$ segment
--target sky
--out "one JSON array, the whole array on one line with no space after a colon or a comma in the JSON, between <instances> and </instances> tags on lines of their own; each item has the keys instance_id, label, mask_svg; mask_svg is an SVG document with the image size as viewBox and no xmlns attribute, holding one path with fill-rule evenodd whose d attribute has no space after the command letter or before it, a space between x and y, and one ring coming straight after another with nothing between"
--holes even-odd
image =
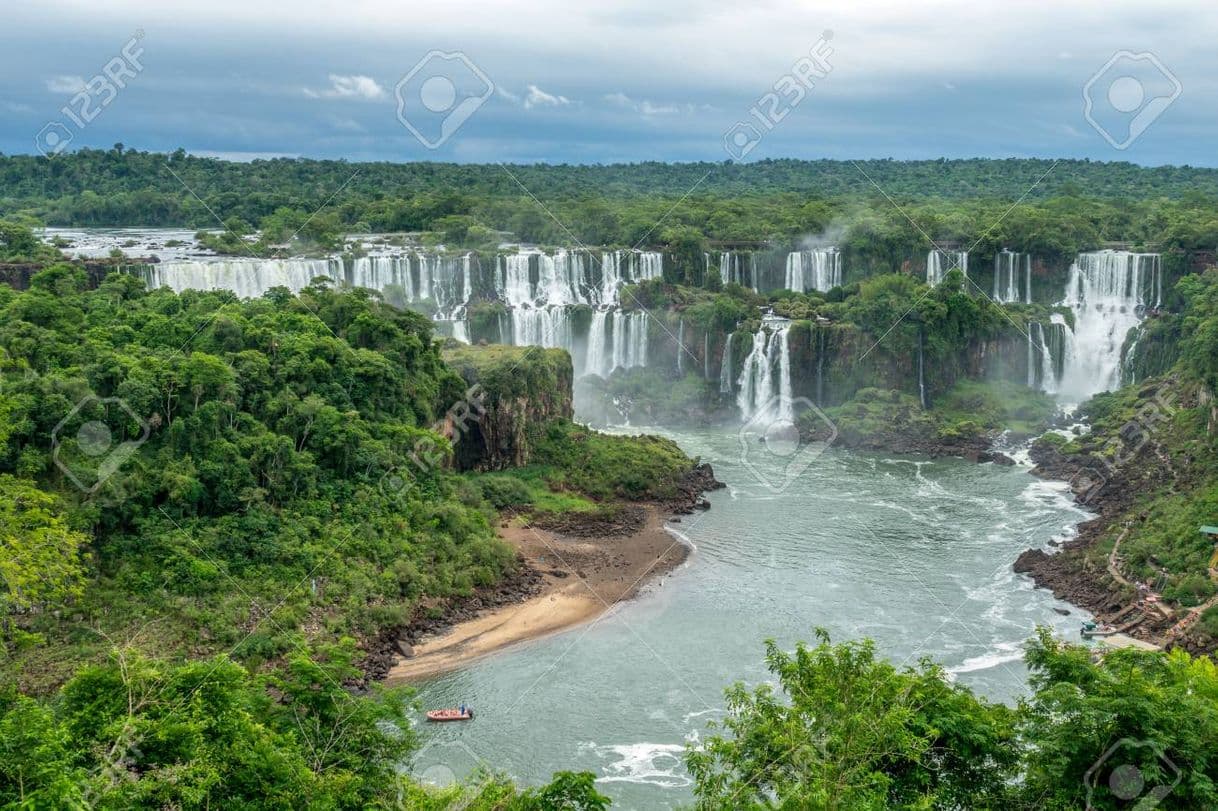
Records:
<instances>
[{"instance_id":1,"label":"sky","mask_svg":"<svg viewBox=\"0 0 1218 811\"><path fill-rule=\"evenodd\" d=\"M1072 157L1218 167L1218 16L1208 2L1065 2L969 0L965 2L724 2L712 0L446 2L301 0L290 3L108 0L104 3L45 0L7 9L0 35L0 151L9 154L115 144L244 160L277 155L403 161L596 163L780 158Z\"/></svg>"}]
</instances>

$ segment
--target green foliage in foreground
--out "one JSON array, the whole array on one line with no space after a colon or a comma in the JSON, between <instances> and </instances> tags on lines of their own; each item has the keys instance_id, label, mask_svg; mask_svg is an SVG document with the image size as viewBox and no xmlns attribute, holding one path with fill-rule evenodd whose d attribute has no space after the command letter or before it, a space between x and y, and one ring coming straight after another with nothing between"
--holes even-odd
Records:
<instances>
[{"instance_id":1,"label":"green foliage in foreground","mask_svg":"<svg viewBox=\"0 0 1218 811\"><path fill-rule=\"evenodd\" d=\"M694 777L698 809L1041 809L1057 811L1087 807L1104 810L1133 807L1126 800L1154 794L1164 809L1214 808L1218 800L1218 670L1210 659L1132 650L1111 651L1096 663L1088 650L1058 642L1043 628L1027 649L1033 695L1014 709L979 698L927 661L902 670L878 658L870 641L833 645L822 631L815 647L798 646L791 654L768 642L767 663L778 684L749 689L739 683L728 691L728 718L704 742L690 746L685 760ZM1145 787L1120 782L1131 774L1145 780Z\"/></svg>"},{"instance_id":2,"label":"green foliage in foreground","mask_svg":"<svg viewBox=\"0 0 1218 811\"><path fill-rule=\"evenodd\" d=\"M177 665L148 660L130 651L116 651L106 663L83 668L49 701L24 697L9 686L0 692L0 807L8 809L273 809L496 809L500 811L545 811L557 809L600 811L606 802L594 789L591 774L560 773L550 785L522 791L500 778L443 793L419 785L400 772L419 745L407 715L415 709L408 688L377 689L369 696L355 697L341 684L359 674L352 664L356 651L351 640L313 652L293 652L284 668L268 678L255 676L224 656Z\"/></svg>"}]
</instances>

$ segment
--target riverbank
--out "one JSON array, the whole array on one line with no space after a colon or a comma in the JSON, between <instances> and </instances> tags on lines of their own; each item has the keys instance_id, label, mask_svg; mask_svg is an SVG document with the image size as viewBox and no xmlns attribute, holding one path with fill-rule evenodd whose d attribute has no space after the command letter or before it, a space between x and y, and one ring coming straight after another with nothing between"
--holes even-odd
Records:
<instances>
[{"instance_id":1,"label":"riverbank","mask_svg":"<svg viewBox=\"0 0 1218 811\"><path fill-rule=\"evenodd\" d=\"M1171 415L1197 408L1197 392L1172 379L1144 385L1138 391L1110 396L1130 399L1094 425L1092 432L1068 444L1049 435L1035 442L1030 452L1038 477L1069 482L1076 501L1097 515L1078 526L1078 534L1053 554L1041 549L1027 549L1015 560L1014 571L1029 576L1037 586L1051 590L1056 597L1080 606L1131 637L1163 647L1180 647L1195 655L1218 650L1218 641L1197 620L1213 603L1212 589L1190 600L1181 600L1180 579L1192 572L1197 580L1216 577L1205 569L1211 551L1204 539L1193 540L1198 522L1189 520L1168 533L1189 550L1187 556L1159 543L1168 521L1174 527L1173 512L1184 508L1186 495L1203 487L1205 478L1196 461L1205 457L1196 443L1196 426L1186 422L1173 428ZM1151 543L1153 574L1146 576L1147 543Z\"/></svg>"},{"instance_id":2,"label":"riverbank","mask_svg":"<svg viewBox=\"0 0 1218 811\"><path fill-rule=\"evenodd\" d=\"M691 549L664 528L670 511L658 505L649 504L628 508L633 514L625 534L604 534L594 528L591 537L576 535L577 523L569 520L563 531L543 528L517 519L501 524L498 535L517 550L525 566L539 576L537 592L517 603L487 608L439 633L420 640L384 674L386 683L424 680L456 669L496 652L595 620L621 601L632 599L649 583L658 582L687 559Z\"/></svg>"}]
</instances>

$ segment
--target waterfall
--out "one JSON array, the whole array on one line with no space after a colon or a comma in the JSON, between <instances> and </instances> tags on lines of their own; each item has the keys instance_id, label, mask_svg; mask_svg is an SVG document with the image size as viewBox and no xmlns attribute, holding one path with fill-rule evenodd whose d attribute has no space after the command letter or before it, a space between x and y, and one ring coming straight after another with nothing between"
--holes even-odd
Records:
<instances>
[{"instance_id":1,"label":"waterfall","mask_svg":"<svg viewBox=\"0 0 1218 811\"><path fill-rule=\"evenodd\" d=\"M728 333L721 360L720 379L720 387L719 389L721 394L729 394L732 390L732 351L733 333Z\"/></svg>"},{"instance_id":2,"label":"waterfall","mask_svg":"<svg viewBox=\"0 0 1218 811\"><path fill-rule=\"evenodd\" d=\"M732 251L722 251L719 255L719 272L721 280L724 285L734 283L757 291L755 255L751 253L745 255Z\"/></svg>"},{"instance_id":3,"label":"waterfall","mask_svg":"<svg viewBox=\"0 0 1218 811\"><path fill-rule=\"evenodd\" d=\"M1027 387L1034 390L1037 386L1035 359L1035 354L1037 347L1034 340L1035 329L1040 326L1038 322L1028 322L1027 327Z\"/></svg>"},{"instance_id":4,"label":"waterfall","mask_svg":"<svg viewBox=\"0 0 1218 811\"><path fill-rule=\"evenodd\" d=\"M928 285L935 286L941 282L946 273L955 268L960 268L966 278L968 274L968 251L945 251L933 249L928 253L927 264L927 275L926 280Z\"/></svg>"},{"instance_id":5,"label":"waterfall","mask_svg":"<svg viewBox=\"0 0 1218 811\"><path fill-rule=\"evenodd\" d=\"M683 376L684 367L683 360L685 352L685 335L684 320L682 316L679 322L679 326L677 338L677 370L678 376Z\"/></svg>"},{"instance_id":6,"label":"waterfall","mask_svg":"<svg viewBox=\"0 0 1218 811\"><path fill-rule=\"evenodd\" d=\"M150 290L169 286L176 294L188 289L205 291L218 290L229 290L241 298L259 298L274 287L285 287L297 294L316 277L327 277L337 283L343 280L343 267L340 258L325 259L241 259L210 261L173 261L147 265L143 271L144 280Z\"/></svg>"},{"instance_id":7,"label":"waterfall","mask_svg":"<svg viewBox=\"0 0 1218 811\"><path fill-rule=\"evenodd\" d=\"M927 407L927 402L924 377L924 358L923 333L919 328L918 337L918 375L919 399L921 408L925 410Z\"/></svg>"},{"instance_id":8,"label":"waterfall","mask_svg":"<svg viewBox=\"0 0 1218 811\"><path fill-rule=\"evenodd\" d=\"M703 361L703 378L708 381L711 379L709 353L709 331L704 332Z\"/></svg>"},{"instance_id":9,"label":"waterfall","mask_svg":"<svg viewBox=\"0 0 1218 811\"><path fill-rule=\"evenodd\" d=\"M586 356L583 373L607 377L616 369L646 366L649 315L644 311L626 312L618 310L598 310L593 315L588 337Z\"/></svg>"},{"instance_id":10,"label":"waterfall","mask_svg":"<svg viewBox=\"0 0 1218 811\"><path fill-rule=\"evenodd\" d=\"M771 342L771 354L778 353L779 372L777 414L777 419L789 423L794 421L789 343L788 336L790 327L784 327L775 334Z\"/></svg>"},{"instance_id":11,"label":"waterfall","mask_svg":"<svg viewBox=\"0 0 1218 811\"><path fill-rule=\"evenodd\" d=\"M818 327L816 331L818 336L817 365L816 392L816 404L821 407L824 403L823 392L823 373L826 345L826 337L827 333L822 329Z\"/></svg>"},{"instance_id":12,"label":"waterfall","mask_svg":"<svg viewBox=\"0 0 1218 811\"><path fill-rule=\"evenodd\" d=\"M1016 303L1021 301L1021 295L1023 303L1031 303L1031 271L1032 259L1031 254L1014 252L1005 250L995 255L995 262L992 300L1001 303ZM1020 278L1022 273L1022 283Z\"/></svg>"},{"instance_id":13,"label":"waterfall","mask_svg":"<svg viewBox=\"0 0 1218 811\"><path fill-rule=\"evenodd\" d=\"M792 417L792 408L789 347L787 339L790 325L786 324L772 330L763 325L753 337L752 348L744 363L738 382L737 403L744 421L774 419L791 421ZM774 375L775 366L779 367L777 382Z\"/></svg>"},{"instance_id":14,"label":"waterfall","mask_svg":"<svg viewBox=\"0 0 1218 811\"><path fill-rule=\"evenodd\" d=\"M604 310L598 310L593 313L587 344L587 355L584 367L585 373L606 376L610 370L605 370L606 347L609 313Z\"/></svg>"},{"instance_id":15,"label":"waterfall","mask_svg":"<svg viewBox=\"0 0 1218 811\"><path fill-rule=\"evenodd\" d=\"M1030 321L1027 326L1027 351L1028 357L1027 384L1029 388L1038 389L1049 394L1058 394L1063 376L1063 370L1069 365L1074 354L1073 334L1062 315L1054 312L1047 327L1039 321Z\"/></svg>"},{"instance_id":16,"label":"waterfall","mask_svg":"<svg viewBox=\"0 0 1218 811\"><path fill-rule=\"evenodd\" d=\"M511 311L512 333L512 344L518 346L537 346L545 348L561 348L570 350L572 343L572 335L569 309L562 307L548 307L544 308L523 308Z\"/></svg>"},{"instance_id":17,"label":"waterfall","mask_svg":"<svg viewBox=\"0 0 1218 811\"><path fill-rule=\"evenodd\" d=\"M660 278L662 274L662 254L653 251L625 250L603 251L601 257L601 282L599 288L593 291L594 303L604 306L617 306L620 302L620 290L624 285Z\"/></svg>"},{"instance_id":18,"label":"waterfall","mask_svg":"<svg viewBox=\"0 0 1218 811\"><path fill-rule=\"evenodd\" d=\"M836 247L822 249L791 252L787 255L784 288L802 293L811 290L825 292L842 284L842 268L841 255Z\"/></svg>"},{"instance_id":19,"label":"waterfall","mask_svg":"<svg viewBox=\"0 0 1218 811\"><path fill-rule=\"evenodd\" d=\"M386 300L398 306L425 304L436 321L455 321L463 319L473 293L472 272L472 253L458 256L415 252L402 255L382 255L359 257L354 260L349 281L352 286L372 289L386 294Z\"/></svg>"},{"instance_id":20,"label":"waterfall","mask_svg":"<svg viewBox=\"0 0 1218 811\"><path fill-rule=\"evenodd\" d=\"M607 251L602 253L601 270L602 274L601 285L599 295L601 304L617 303L620 287L624 284L621 273L621 251Z\"/></svg>"},{"instance_id":21,"label":"waterfall","mask_svg":"<svg viewBox=\"0 0 1218 811\"><path fill-rule=\"evenodd\" d=\"M1134 253L1123 251L1101 251L1080 254L1072 266L1063 301L1074 313L1074 328L1064 352L1060 394L1078 403L1095 393L1116 388L1120 383L1121 350L1127 335L1142 320L1141 308L1148 305L1158 306L1161 299L1162 277L1161 258L1158 254Z\"/></svg>"}]
</instances>

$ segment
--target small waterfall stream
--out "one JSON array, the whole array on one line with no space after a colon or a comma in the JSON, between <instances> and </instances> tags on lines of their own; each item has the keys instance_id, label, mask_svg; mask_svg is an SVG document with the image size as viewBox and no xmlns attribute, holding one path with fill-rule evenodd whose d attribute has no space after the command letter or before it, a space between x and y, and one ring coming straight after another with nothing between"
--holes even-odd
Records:
<instances>
[{"instance_id":1,"label":"small waterfall stream","mask_svg":"<svg viewBox=\"0 0 1218 811\"><path fill-rule=\"evenodd\" d=\"M757 274L755 257L753 253L744 254L734 251L723 251L719 253L718 266L720 278L723 285L734 283L757 291ZM710 253L706 254L708 274L710 271Z\"/></svg>"},{"instance_id":2,"label":"small waterfall stream","mask_svg":"<svg viewBox=\"0 0 1218 811\"><path fill-rule=\"evenodd\" d=\"M784 288L798 292L806 292L810 290L825 292L842 284L842 256L836 247L792 252L787 255Z\"/></svg>"},{"instance_id":3,"label":"small waterfall stream","mask_svg":"<svg viewBox=\"0 0 1218 811\"><path fill-rule=\"evenodd\" d=\"M721 394L731 394L733 382L732 377L732 348L734 333L728 333L721 360L720 377L720 385L719 390Z\"/></svg>"},{"instance_id":4,"label":"small waterfall stream","mask_svg":"<svg viewBox=\"0 0 1218 811\"><path fill-rule=\"evenodd\" d=\"M737 402L743 421L774 419L791 421L792 417L792 392L790 368L790 351L788 339L790 323L779 326L763 325L753 336L752 348L744 362L738 382Z\"/></svg>"},{"instance_id":5,"label":"small waterfall stream","mask_svg":"<svg viewBox=\"0 0 1218 811\"><path fill-rule=\"evenodd\" d=\"M926 394L924 372L924 349L923 332L919 328L918 337L918 382L920 406L924 410L928 407Z\"/></svg>"},{"instance_id":6,"label":"small waterfall stream","mask_svg":"<svg viewBox=\"0 0 1218 811\"><path fill-rule=\"evenodd\" d=\"M927 272L926 281L928 285L935 286L939 284L950 270L957 268L961 269L966 278L968 274L968 251L945 251L933 249L928 253L927 262Z\"/></svg>"},{"instance_id":7,"label":"small waterfall stream","mask_svg":"<svg viewBox=\"0 0 1218 811\"><path fill-rule=\"evenodd\" d=\"M1005 250L995 254L994 278L992 299L1000 303L1031 303L1031 279L1032 257L1030 253L1022 253Z\"/></svg>"}]
</instances>

